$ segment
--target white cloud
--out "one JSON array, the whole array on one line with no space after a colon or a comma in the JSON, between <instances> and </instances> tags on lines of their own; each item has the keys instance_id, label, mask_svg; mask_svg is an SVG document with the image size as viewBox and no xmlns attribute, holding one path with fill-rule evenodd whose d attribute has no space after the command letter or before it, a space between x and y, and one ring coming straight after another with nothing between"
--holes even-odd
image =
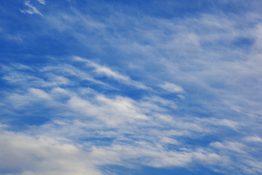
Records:
<instances>
[{"instance_id":1,"label":"white cloud","mask_svg":"<svg viewBox=\"0 0 262 175\"><path fill-rule=\"evenodd\" d=\"M262 143L262 137L258 136L248 136L244 138L245 141L249 142L253 143L251 142L256 143Z\"/></svg>"},{"instance_id":2,"label":"white cloud","mask_svg":"<svg viewBox=\"0 0 262 175\"><path fill-rule=\"evenodd\" d=\"M200 163L217 164L218 162L225 161L224 158L215 153L209 152L202 150L168 151L167 151L157 145L152 146L152 145L146 142L139 142L135 145L122 145L116 144L104 147L99 146L90 148L85 151L75 145L68 143L62 139L43 136L32 136L24 134L5 131L1 131L0 140L0 144L1 148L0 153L0 159L2 163L0 165L0 172L5 175L9 174L11 172L20 175L47 175L59 174L72 175L70 174L82 175L86 174L95 175L104 174L96 168L102 165L108 165L139 166L143 165L160 168L163 167L169 167L186 166L189 164L196 162Z\"/></svg>"},{"instance_id":3,"label":"white cloud","mask_svg":"<svg viewBox=\"0 0 262 175\"><path fill-rule=\"evenodd\" d=\"M53 86L51 85L56 86L61 85L65 85L70 83L70 80L67 78L63 76L59 75L50 74L48 77L48 79L46 83L47 84L49 84L49 86Z\"/></svg>"},{"instance_id":4,"label":"white cloud","mask_svg":"<svg viewBox=\"0 0 262 175\"><path fill-rule=\"evenodd\" d=\"M29 93L38 98L46 100L51 100L51 96L47 93L44 91L40 89L32 88L30 88L29 91Z\"/></svg>"},{"instance_id":5,"label":"white cloud","mask_svg":"<svg viewBox=\"0 0 262 175\"><path fill-rule=\"evenodd\" d=\"M90 74L90 72L85 71L78 68L72 65L68 64L60 64L62 65L53 66L49 65L42 68L41 71L42 73L49 74L51 73L51 75L55 73L57 77L58 75L64 79L64 78L68 76L72 76L77 79L90 81L91 82L95 84L101 85L107 88L113 89L114 88L110 85L106 83L96 79ZM66 82L70 81L68 77L67 79ZM65 81L62 82L66 83ZM60 80L62 79L60 78L59 78ZM58 82L53 82L56 83Z\"/></svg>"},{"instance_id":6,"label":"white cloud","mask_svg":"<svg viewBox=\"0 0 262 175\"><path fill-rule=\"evenodd\" d=\"M224 150L228 150L233 151L239 153L243 153L247 152L244 150L246 149L245 145L242 144L242 143L231 141L226 141L222 143L220 142L214 142L210 144L210 146L216 148Z\"/></svg>"},{"instance_id":7,"label":"white cloud","mask_svg":"<svg viewBox=\"0 0 262 175\"><path fill-rule=\"evenodd\" d=\"M117 71L113 70L109 67L104 65L102 65L90 60L82 58L78 56L74 56L73 59L75 61L83 62L86 63L87 66L93 68L95 73L99 75L105 76L119 81L126 84L142 89L147 89L149 88L145 85L139 82L133 80L127 76Z\"/></svg>"},{"instance_id":8,"label":"white cloud","mask_svg":"<svg viewBox=\"0 0 262 175\"><path fill-rule=\"evenodd\" d=\"M141 143L135 147L126 145L114 145L108 148L93 148L91 152L91 156L92 156L94 160L97 160L97 164L110 164L110 162L114 162L116 164L121 164L119 165L125 164L126 159L130 164L137 165L142 165L159 168L164 167L176 167L185 166L194 162L202 163L207 162L210 164L214 164L224 160L225 159L217 154L203 151L199 150L181 151L166 151L156 147L152 148L151 146L146 143Z\"/></svg>"},{"instance_id":9,"label":"white cloud","mask_svg":"<svg viewBox=\"0 0 262 175\"><path fill-rule=\"evenodd\" d=\"M110 68L106 66L98 64L92 61L85 59L84 59L80 57L76 56L74 57L73 57L75 61L78 61L85 62L87 65L88 66L92 67L96 73L102 75L113 78L114 79L121 81L130 81L129 77L126 76L116 71L114 71Z\"/></svg>"},{"instance_id":10,"label":"white cloud","mask_svg":"<svg viewBox=\"0 0 262 175\"><path fill-rule=\"evenodd\" d=\"M169 92L174 93L183 93L184 91L184 89L180 86L173 83L167 82L165 82L165 83L160 86L160 87Z\"/></svg>"},{"instance_id":11,"label":"white cloud","mask_svg":"<svg viewBox=\"0 0 262 175\"><path fill-rule=\"evenodd\" d=\"M36 74L27 75L20 72L5 74L4 78L21 91L6 92L9 100L21 104L27 101L34 106L34 100L57 102L58 106L53 106L54 111L60 109L61 113L53 112L53 114L63 116L53 120L46 124L35 129L30 128L27 132L37 132L48 135L65 137L73 141L83 140L94 137L101 138L106 137L112 139L108 146L95 142L81 142L82 146L86 149L91 150L92 160L100 165L113 164L120 164L124 166L144 160L142 164L156 167L179 166L186 166L195 162L202 162L206 166L211 163L216 169L224 162L229 163L220 169L231 167L240 168L244 167L251 172L261 172L261 166L259 158L248 152L247 146L237 141L214 141L209 145L199 145L194 140L203 140L205 136L226 137L230 140L231 135L224 135L228 129L233 129L236 137L240 135L256 135L260 130L261 98L261 94L258 90L261 86L261 57L259 49L261 29L260 25L256 25L255 30L245 24L258 22L241 16L229 16L222 14L202 15L173 20L146 16L138 20L135 16L130 16L126 14L114 14L105 20L95 19L76 10L72 13L54 12L49 14L47 26L75 39L82 49L88 48L96 53L110 50L114 50L119 54L123 54L124 63L121 68L99 63L79 57L73 57L76 62L85 63L88 70L78 68L71 62L58 65L50 64L41 68L40 75ZM168 92L180 94L186 93L191 97L189 102L185 101L168 100L160 96L158 92L152 91L142 95L142 99L132 99L118 93L125 93L125 89L118 89L117 95L102 91L91 90L88 85L82 85L82 81L89 81L97 85L113 89L114 84L110 85L95 78L102 76L108 77L124 84L144 89L159 87ZM232 45L240 37L255 37L255 46L247 52ZM260 136L247 137L243 140L249 144L262 142ZM132 75L126 73L131 71L129 64L135 64L133 74L142 78L141 82L132 80ZM29 5L26 12L30 14L41 13ZM183 87L171 82L180 82L187 87L185 92ZM170 144L176 148L170 151L165 148ZM133 26L136 30L127 30L124 26ZM228 158L238 160L230 162L224 161ZM236 114L230 110L237 106ZM57 83L48 84L47 79ZM53 37L52 32L47 37ZM204 112L207 116L200 116ZM193 143L186 143L187 139Z\"/></svg>"},{"instance_id":12,"label":"white cloud","mask_svg":"<svg viewBox=\"0 0 262 175\"><path fill-rule=\"evenodd\" d=\"M21 9L21 13L30 14L31 15L35 14L38 15L43 16L43 15L36 7L31 4L30 0L26 0L25 2L25 6L26 8L22 10Z\"/></svg>"},{"instance_id":13,"label":"white cloud","mask_svg":"<svg viewBox=\"0 0 262 175\"><path fill-rule=\"evenodd\" d=\"M79 97L72 97L68 102L68 106L74 111L78 112L83 115L86 116L102 121L111 126L115 126L128 122L135 122L144 121L148 120L147 116L142 113L139 108L136 107L134 103L131 99L120 97L110 98L100 95L96 95L93 100L86 100Z\"/></svg>"},{"instance_id":14,"label":"white cloud","mask_svg":"<svg viewBox=\"0 0 262 175\"><path fill-rule=\"evenodd\" d=\"M74 145L58 140L52 138L40 137L34 137L19 133L10 132L5 132L1 131L0 138L0 159L1 163L0 166L0 170L1 174L5 175L9 175L10 173L20 175L73 175L87 175L85 174L94 175L99 175L101 174L94 166L86 153Z\"/></svg>"},{"instance_id":15,"label":"white cloud","mask_svg":"<svg viewBox=\"0 0 262 175\"><path fill-rule=\"evenodd\" d=\"M40 4L45 5L46 3L46 1L44 0L37 0Z\"/></svg>"},{"instance_id":16,"label":"white cloud","mask_svg":"<svg viewBox=\"0 0 262 175\"><path fill-rule=\"evenodd\" d=\"M5 96L6 99L5 106L9 106L8 108L12 106L13 107L18 109L27 108L29 104L30 105L34 105L36 102L40 102L44 105L50 105L55 102L54 101L53 97L47 92L44 90L36 88L28 88L22 92L20 91L10 93Z\"/></svg>"}]
</instances>

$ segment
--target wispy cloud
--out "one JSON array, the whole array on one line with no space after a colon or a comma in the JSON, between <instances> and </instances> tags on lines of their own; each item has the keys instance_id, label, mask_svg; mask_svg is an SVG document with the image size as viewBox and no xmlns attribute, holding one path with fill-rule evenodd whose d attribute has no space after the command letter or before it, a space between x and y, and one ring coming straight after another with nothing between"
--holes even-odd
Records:
<instances>
[{"instance_id":1,"label":"wispy cloud","mask_svg":"<svg viewBox=\"0 0 262 175\"><path fill-rule=\"evenodd\" d=\"M44 0L37 0L40 4L45 5L46 3L46 1Z\"/></svg>"},{"instance_id":2,"label":"wispy cloud","mask_svg":"<svg viewBox=\"0 0 262 175\"><path fill-rule=\"evenodd\" d=\"M173 93L183 93L184 91L184 89L180 86L177 85L173 83L165 82L162 86L161 84L161 88L162 88L167 91Z\"/></svg>"},{"instance_id":3,"label":"wispy cloud","mask_svg":"<svg viewBox=\"0 0 262 175\"><path fill-rule=\"evenodd\" d=\"M22 13L33 15L35 14L38 15L43 16L43 15L36 7L32 5L30 0L26 0L24 4L25 5L25 9L21 10L21 14ZM41 4L44 4L45 1L38 1L39 3L41 2Z\"/></svg>"},{"instance_id":4,"label":"wispy cloud","mask_svg":"<svg viewBox=\"0 0 262 175\"><path fill-rule=\"evenodd\" d=\"M99 75L105 76L116 80L122 82L122 83L130 85L141 89L149 89L148 87L140 82L135 81L130 78L127 76L116 71L111 69L111 68L104 65L101 65L90 60L86 59L76 56L75 57L74 55L73 60L86 63L86 66L89 67L93 68L95 73Z\"/></svg>"},{"instance_id":5,"label":"wispy cloud","mask_svg":"<svg viewBox=\"0 0 262 175\"><path fill-rule=\"evenodd\" d=\"M87 66L92 67L90 68L94 68L95 73L102 75L107 76L114 79L121 81L130 81L129 77L126 76L121 74L118 72L114 71L110 68L106 66L100 65L92 61L85 59L84 59L80 57L76 56L72 58L76 61L85 62Z\"/></svg>"},{"instance_id":6,"label":"wispy cloud","mask_svg":"<svg viewBox=\"0 0 262 175\"><path fill-rule=\"evenodd\" d=\"M106 4L96 11L98 7L90 5L85 10L78 8L76 2L67 1L68 7L57 9L50 8L44 15L37 9L37 5L46 4L43 0L25 2L25 8L22 13L41 15L42 17L31 30L30 41L24 41L24 47L35 48L33 41L45 45L37 50L37 55L22 55L23 59L16 59L1 63L0 72L2 86L0 91L1 123L0 147L5 151L0 151L0 173L9 174L13 172L20 175L41 174L106 174L100 167L114 165L136 169L140 166L160 168L181 167L191 169L200 166L224 174L262 174L261 157L261 102L262 98L261 65L261 12L253 11L249 9L241 13L211 12L207 11L194 15L187 15L175 18L155 15L147 12L138 12L130 6L125 14L116 5ZM60 50L62 54L49 56L49 41L55 42L55 47L51 46L51 50ZM106 9L104 15L96 15L102 9Z\"/></svg>"},{"instance_id":7,"label":"wispy cloud","mask_svg":"<svg viewBox=\"0 0 262 175\"><path fill-rule=\"evenodd\" d=\"M186 166L195 162L213 164L228 159L206 148L187 148L183 143L183 139L198 137L199 134L204 135L209 135L223 128L227 130L235 129L238 125L232 121L223 119L202 119L194 117L185 119L171 115L170 111L176 109L176 105L173 101L162 98L156 94L148 96L136 100L126 96L103 94L91 88L78 87L73 89L70 87L82 79L72 79L68 78L73 74L67 74L63 73L64 79L71 79L69 83L57 83L52 86L43 86L39 83L27 85L31 80L20 78L23 81L17 81L14 85L19 87L23 86L24 90L11 91L5 95L6 105L5 109L18 110L38 107L38 109L47 107L52 116L49 122L35 128L33 127L20 137L25 137L33 140L38 143L38 140L34 140L35 134L40 137L55 138L63 138L83 147L86 151L80 150L90 157L86 160L78 160L86 163L91 159L93 166L108 165L114 164L123 166L127 165L132 166L171 167L182 166ZM52 77L60 77L60 71L53 72L54 68L44 64L44 68L39 68L41 75L32 75L31 79L43 79L43 77L49 77L51 72ZM5 66L5 70L8 75L21 67L20 72L32 71L32 68L21 65L17 68ZM164 147L172 144L178 150L169 150ZM136 160L144 160L142 164L138 164ZM86 139L91 139L91 142L81 142ZM106 143L102 142L106 137L109 141ZM25 171L32 171L29 166ZM64 171L58 167L57 172ZM38 117L45 117L44 113ZM56 70L59 70L60 66L59 64ZM39 150L35 152L37 157ZM14 82L5 79L13 84ZM38 167L38 165L33 165L33 167ZM21 77L25 75L20 73ZM11 141L13 138L9 135ZM44 158L48 160L49 156ZM71 162L77 164L80 162ZM28 143L26 146L31 147ZM17 155L10 155L13 157Z\"/></svg>"}]
</instances>

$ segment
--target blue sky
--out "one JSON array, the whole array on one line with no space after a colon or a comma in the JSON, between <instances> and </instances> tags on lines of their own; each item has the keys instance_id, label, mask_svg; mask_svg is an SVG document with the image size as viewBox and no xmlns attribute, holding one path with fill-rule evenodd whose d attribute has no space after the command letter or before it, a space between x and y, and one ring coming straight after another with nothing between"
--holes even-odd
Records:
<instances>
[{"instance_id":1,"label":"blue sky","mask_svg":"<svg viewBox=\"0 0 262 175\"><path fill-rule=\"evenodd\" d=\"M0 153L0 174L7 175L172 175L233 175L257 175L262 173L262 130L261 125L262 107L262 26L261 1L227 0L187 0L183 1L171 0L120 1L116 0L79 1L73 0L55 1L43 0L0 1Z\"/></svg>"}]
</instances>

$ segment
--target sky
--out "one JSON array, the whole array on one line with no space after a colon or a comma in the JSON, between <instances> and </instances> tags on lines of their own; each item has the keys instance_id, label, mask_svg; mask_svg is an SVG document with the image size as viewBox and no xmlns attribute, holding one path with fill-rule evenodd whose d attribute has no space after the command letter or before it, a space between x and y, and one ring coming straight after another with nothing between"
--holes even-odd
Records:
<instances>
[{"instance_id":1,"label":"sky","mask_svg":"<svg viewBox=\"0 0 262 175\"><path fill-rule=\"evenodd\" d=\"M258 0L162 0L55 0L1 0L0 6L0 175L7 175L201 175L262 175L262 61L262 1Z\"/></svg>"}]
</instances>

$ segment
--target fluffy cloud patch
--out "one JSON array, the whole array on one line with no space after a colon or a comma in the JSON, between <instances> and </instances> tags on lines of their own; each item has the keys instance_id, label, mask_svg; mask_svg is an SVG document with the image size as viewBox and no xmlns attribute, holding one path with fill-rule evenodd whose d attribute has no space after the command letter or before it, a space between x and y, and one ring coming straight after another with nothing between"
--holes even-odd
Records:
<instances>
[{"instance_id":1,"label":"fluffy cloud patch","mask_svg":"<svg viewBox=\"0 0 262 175\"><path fill-rule=\"evenodd\" d=\"M58 175L62 174L69 175L75 174L76 175L84 175L88 174L93 175L99 175L101 174L94 166L86 153L84 153L81 149L74 145L70 144L58 139L58 140L51 138L41 137L35 137L24 134L11 132L1 131L0 140L0 148L1 146L0 155L1 159L0 170L1 174L6 175L10 174L27 175Z\"/></svg>"}]
</instances>

